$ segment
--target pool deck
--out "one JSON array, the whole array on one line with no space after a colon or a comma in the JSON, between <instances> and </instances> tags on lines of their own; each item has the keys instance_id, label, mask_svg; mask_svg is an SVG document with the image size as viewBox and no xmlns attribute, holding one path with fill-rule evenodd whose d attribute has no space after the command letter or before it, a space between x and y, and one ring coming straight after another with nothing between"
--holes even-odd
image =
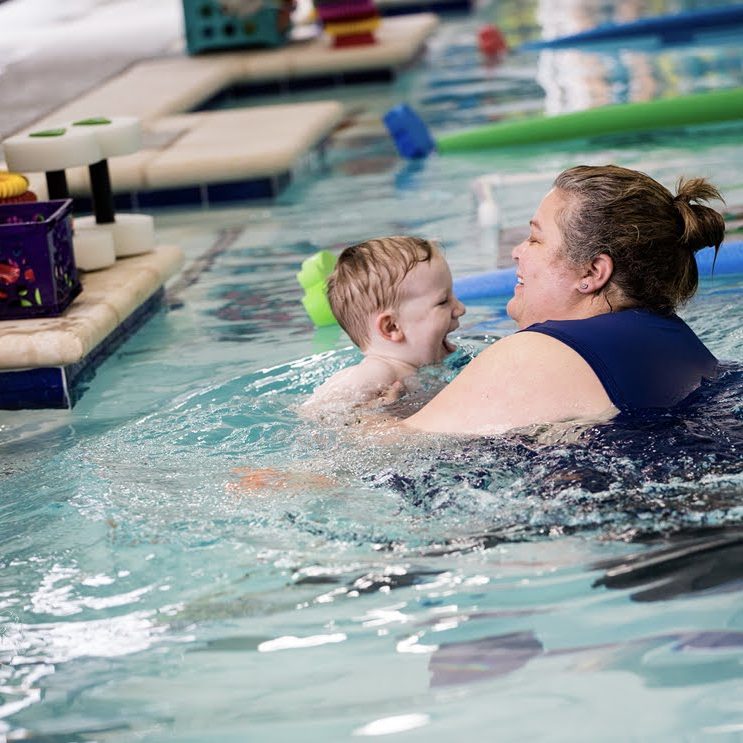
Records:
<instances>
[{"instance_id":1,"label":"pool deck","mask_svg":"<svg viewBox=\"0 0 743 743\"><path fill-rule=\"evenodd\" d=\"M142 255L117 260L114 266L105 270L81 274L83 290L61 317L1 321L0 329L0 409L15 409L44 407L71 408L80 393L79 384L90 377L99 363L113 352L123 340L138 329L159 306L165 282L179 271L183 264L183 251L175 246L160 246L153 251Z\"/></svg>"},{"instance_id":2,"label":"pool deck","mask_svg":"<svg viewBox=\"0 0 743 743\"><path fill-rule=\"evenodd\" d=\"M97 117L136 116L143 122L144 145L139 152L110 160L111 183L120 208L184 205L207 205L215 202L276 196L290 182L306 154L320 145L344 119L345 109L339 102L331 100L300 104L292 103L215 111L198 110L230 89L244 91L273 85L279 91L288 87L327 87L331 99L335 85L356 81L389 80L416 59L438 24L437 17L427 12L381 20L374 44L333 49L331 40L322 33L272 49L249 49L188 56L182 49L180 53L131 61L126 68L13 132L22 137L34 131L59 129L76 120ZM73 197L90 197L87 168L68 168L67 177ZM46 180L39 174L32 176L32 190L46 198ZM89 207L89 202L79 202L78 206ZM0 77L1 90L5 72Z\"/></svg>"},{"instance_id":3,"label":"pool deck","mask_svg":"<svg viewBox=\"0 0 743 743\"><path fill-rule=\"evenodd\" d=\"M194 56L186 55L181 0L113 0L104 4L83 0L70 9L61 4L52 10L40 0L12 0L0 4L0 47L5 53L5 65L0 67L0 142L12 135L24 138L31 132L67 127L78 118L135 116L142 122L143 142L138 152L110 158L109 166L117 210L164 205L205 204L225 200L275 196L291 179L294 168L338 126L346 115L343 105L333 100L226 110L198 110L230 87L277 85L331 84L327 97L332 99L333 86L354 80L389 79L417 58L439 21L429 12L381 20L374 45L335 49L323 34L274 49L227 51ZM0 408L72 407L97 365L158 308L165 282L180 271L184 255L177 246L161 246L141 255L117 260L110 268L82 274L82 292L60 317L0 321ZM71 194L89 198L89 170L84 166L65 169ZM32 190L42 199L48 198L45 174L28 172Z\"/></svg>"}]
</instances>

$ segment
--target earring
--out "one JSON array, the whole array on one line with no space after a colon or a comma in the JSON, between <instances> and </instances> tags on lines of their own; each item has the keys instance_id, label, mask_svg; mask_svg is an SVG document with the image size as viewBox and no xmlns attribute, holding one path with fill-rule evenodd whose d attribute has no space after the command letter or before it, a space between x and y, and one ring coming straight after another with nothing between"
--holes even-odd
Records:
<instances>
[{"instance_id":1,"label":"earring","mask_svg":"<svg viewBox=\"0 0 743 743\"><path fill-rule=\"evenodd\" d=\"M579 286L580 290L584 290L588 289L588 283L586 282L581 282Z\"/></svg>"}]
</instances>

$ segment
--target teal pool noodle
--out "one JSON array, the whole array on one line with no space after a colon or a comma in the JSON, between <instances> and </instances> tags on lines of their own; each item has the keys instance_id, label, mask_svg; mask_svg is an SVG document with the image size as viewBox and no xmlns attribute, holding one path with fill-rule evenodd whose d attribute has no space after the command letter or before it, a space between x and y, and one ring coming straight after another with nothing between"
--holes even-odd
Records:
<instances>
[{"instance_id":1,"label":"teal pool noodle","mask_svg":"<svg viewBox=\"0 0 743 743\"><path fill-rule=\"evenodd\" d=\"M609 105L582 111L552 116L541 116L496 123L439 136L436 140L437 150L443 154L588 137L625 132L642 132L659 128L710 123L743 119L743 87L642 102Z\"/></svg>"},{"instance_id":2,"label":"teal pool noodle","mask_svg":"<svg viewBox=\"0 0 743 743\"><path fill-rule=\"evenodd\" d=\"M456 278L453 283L454 292L461 301L465 302L474 300L501 297L507 297L512 296L516 280L515 267L510 267L489 272ZM713 267L714 249L710 247L697 251L696 258L700 279L723 275L743 274L743 241L737 242L723 243L719 251Z\"/></svg>"}]
</instances>

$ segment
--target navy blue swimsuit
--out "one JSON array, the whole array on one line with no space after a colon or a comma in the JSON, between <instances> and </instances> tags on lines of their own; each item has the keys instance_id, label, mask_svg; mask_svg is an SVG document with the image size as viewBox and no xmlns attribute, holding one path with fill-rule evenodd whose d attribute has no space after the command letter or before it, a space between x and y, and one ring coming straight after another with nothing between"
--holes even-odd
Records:
<instances>
[{"instance_id":1,"label":"navy blue swimsuit","mask_svg":"<svg viewBox=\"0 0 743 743\"><path fill-rule=\"evenodd\" d=\"M665 316L639 309L629 309L618 312L602 314L591 318L578 320L548 321L531 325L524 331L544 333L564 343L574 350L586 361L597 376L612 401L620 410L629 412L654 408L669 408L683 400L699 385L703 378L714 377L717 366L717 360L684 321L675 315Z\"/></svg>"}]
</instances>

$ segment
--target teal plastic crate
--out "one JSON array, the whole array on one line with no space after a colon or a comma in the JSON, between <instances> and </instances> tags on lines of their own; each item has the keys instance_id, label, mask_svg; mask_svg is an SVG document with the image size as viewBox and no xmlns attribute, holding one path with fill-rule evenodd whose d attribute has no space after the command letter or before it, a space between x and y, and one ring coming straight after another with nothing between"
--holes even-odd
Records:
<instances>
[{"instance_id":1,"label":"teal plastic crate","mask_svg":"<svg viewBox=\"0 0 743 743\"><path fill-rule=\"evenodd\" d=\"M183 0L187 48L190 55L211 51L253 47L275 47L285 43L290 27L290 15L293 3L289 0L264 0L259 10L249 15L234 15L222 8L218 0Z\"/></svg>"}]
</instances>

